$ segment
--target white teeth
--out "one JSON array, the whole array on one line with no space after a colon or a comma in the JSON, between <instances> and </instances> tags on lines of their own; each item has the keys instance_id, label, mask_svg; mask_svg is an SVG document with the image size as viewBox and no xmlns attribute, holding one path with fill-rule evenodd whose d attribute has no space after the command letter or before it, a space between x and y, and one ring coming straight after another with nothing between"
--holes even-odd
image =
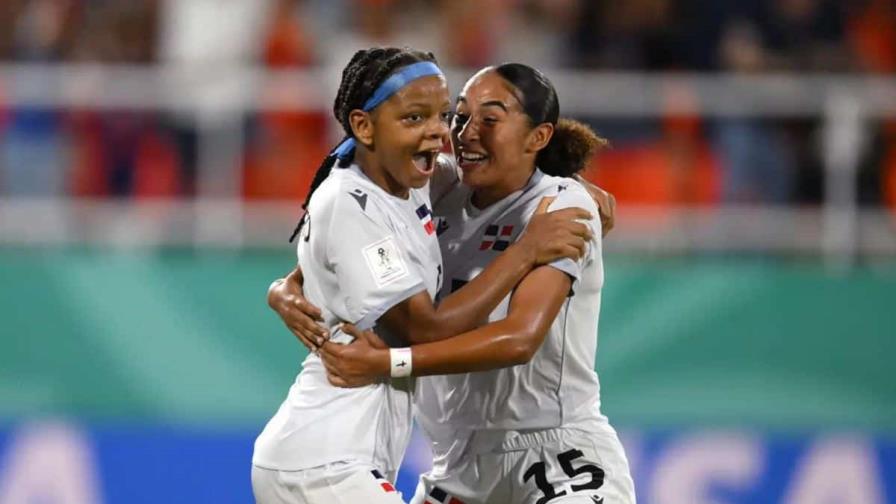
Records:
<instances>
[{"instance_id":1,"label":"white teeth","mask_svg":"<svg viewBox=\"0 0 896 504\"><path fill-rule=\"evenodd\" d=\"M463 152L461 153L461 157L464 161L468 161L472 162L484 160L486 156L479 154Z\"/></svg>"}]
</instances>

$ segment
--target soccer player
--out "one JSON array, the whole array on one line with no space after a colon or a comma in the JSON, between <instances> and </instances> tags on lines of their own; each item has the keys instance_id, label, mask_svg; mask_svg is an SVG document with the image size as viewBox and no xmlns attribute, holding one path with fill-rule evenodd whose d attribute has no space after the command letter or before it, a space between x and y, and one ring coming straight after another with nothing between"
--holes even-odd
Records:
<instances>
[{"instance_id":1,"label":"soccer player","mask_svg":"<svg viewBox=\"0 0 896 504\"><path fill-rule=\"evenodd\" d=\"M594 370L601 288L603 283L600 223L596 218L589 221L594 231L585 256L578 260L563 260L533 269L490 316L488 324L453 338L410 347L413 376L429 376L419 380L416 393L417 419L433 443L434 468L421 478L413 503L517 504L566 503L635 503L635 496L626 458L616 433L600 410L599 380ZM498 251L512 244L541 196L555 195L552 208L579 206L598 212L584 187L567 177L577 172L600 142L584 125L560 119L556 92L545 75L525 65L508 64L484 69L468 81L457 102L453 141L463 185L458 182L442 197L434 199L445 271L442 296L473 281ZM333 383L351 387L388 374L390 350L384 349L372 334L346 329L360 338L348 347L325 343L319 348Z\"/></svg>"},{"instance_id":2,"label":"soccer player","mask_svg":"<svg viewBox=\"0 0 896 504\"><path fill-rule=\"evenodd\" d=\"M385 342L400 346L438 340L476 327L533 267L564 257L579 258L591 231L575 219L591 218L582 208L539 215L520 241L505 250L470 286L446 297L436 308L432 301L443 279L441 257L431 216L428 182L443 144L447 140L450 105L446 82L432 54L410 50L377 48L357 52L344 70L333 112L346 132L347 138L324 160L312 184L305 214L298 227L298 263L305 273L305 292L310 301L320 306L327 325L349 320L361 330L375 327ZM255 442L252 473L253 492L258 503L401 503L391 484L408 441L411 420L410 361L406 351L397 351L390 379L354 389L332 387L318 355L309 355L282 405ZM332 344L351 342L351 336L336 330L330 340Z\"/></svg>"}]
</instances>

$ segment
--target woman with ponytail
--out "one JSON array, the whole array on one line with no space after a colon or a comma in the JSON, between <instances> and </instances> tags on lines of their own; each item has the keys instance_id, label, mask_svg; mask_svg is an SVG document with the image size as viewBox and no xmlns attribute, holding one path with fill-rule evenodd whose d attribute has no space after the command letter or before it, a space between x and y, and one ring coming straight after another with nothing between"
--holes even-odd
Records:
<instances>
[{"instance_id":1,"label":"woman with ponytail","mask_svg":"<svg viewBox=\"0 0 896 504\"><path fill-rule=\"evenodd\" d=\"M255 442L252 473L253 490L258 503L402 503L392 484L410 434L413 381L408 345L432 342L474 329L532 268L563 258L578 259L591 232L575 219L591 218L582 208L537 215L523 237L500 254L476 279L434 305L433 300L444 278L429 198L429 181L449 132L450 104L446 82L432 54L405 49L377 48L357 52L344 70L333 112L347 136L323 162L311 188L304 216L296 231L298 262L303 273L308 301L321 307L323 322L332 329L330 344L349 344L354 337L337 329L338 323L349 322L362 331L372 329L391 347L388 376L359 388L337 388L328 381L325 365L317 354L309 355L282 405Z\"/></svg>"},{"instance_id":2,"label":"woman with ponytail","mask_svg":"<svg viewBox=\"0 0 896 504\"><path fill-rule=\"evenodd\" d=\"M564 503L635 503L634 489L624 451L616 433L600 410L600 385L594 369L603 271L601 255L601 222L596 217L587 221L593 233L583 258L562 260L533 269L489 317L488 322L473 330L445 340L412 346L409 350L414 376L420 376L416 391L417 419L433 443L434 469L422 476L413 503L519 504ZM598 210L586 189L573 178L606 142L583 124L560 117L556 89L541 72L525 65L513 63L483 69L468 81L457 100L452 136L456 164L441 170L434 180L433 200L445 270L443 296L468 283L529 225L538 201L545 196L555 197L550 209L581 207L598 216ZM319 348L333 383L351 388L389 373L389 353L372 332L344 328L359 338L347 347L325 343ZM279 311L288 325L310 327L312 318ZM302 300L301 309L310 314L314 309ZM302 339L316 337L309 330Z\"/></svg>"}]
</instances>

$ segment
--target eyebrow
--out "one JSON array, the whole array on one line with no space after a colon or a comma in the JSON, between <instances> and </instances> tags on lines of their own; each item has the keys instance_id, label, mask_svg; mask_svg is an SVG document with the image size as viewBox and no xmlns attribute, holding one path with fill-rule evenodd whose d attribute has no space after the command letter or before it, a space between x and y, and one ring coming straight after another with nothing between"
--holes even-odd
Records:
<instances>
[{"instance_id":1,"label":"eyebrow","mask_svg":"<svg viewBox=\"0 0 896 504\"><path fill-rule=\"evenodd\" d=\"M508 112L508 109L506 105L502 102L497 100L492 100L494 101L490 101L482 103L481 106L485 107L486 106L496 106L500 108L505 112Z\"/></svg>"},{"instance_id":2,"label":"eyebrow","mask_svg":"<svg viewBox=\"0 0 896 504\"><path fill-rule=\"evenodd\" d=\"M501 108L503 111L508 112L508 108L502 101L498 100L491 100L493 101L488 101L481 104L482 107L489 106L495 106ZM464 102L465 103L467 102L464 96L460 96L456 99L458 103Z\"/></svg>"}]
</instances>

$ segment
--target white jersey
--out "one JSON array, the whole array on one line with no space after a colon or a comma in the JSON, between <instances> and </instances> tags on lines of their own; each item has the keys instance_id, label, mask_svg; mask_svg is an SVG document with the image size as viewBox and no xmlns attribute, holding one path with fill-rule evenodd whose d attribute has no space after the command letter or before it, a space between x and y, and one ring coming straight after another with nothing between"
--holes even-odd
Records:
<instances>
[{"instance_id":1,"label":"white jersey","mask_svg":"<svg viewBox=\"0 0 896 504\"><path fill-rule=\"evenodd\" d=\"M587 191L576 180L546 175L537 168L525 187L483 210L476 209L471 203L471 190L457 183L443 196L433 193L436 221L445 269L445 276L440 296L444 296L459 288L479 274L499 253L519 238L541 199L547 196L557 196L549 210L580 206L594 215L590 223L594 237L588 245L586 255L578 261L563 259L550 264L573 277L572 290L546 335L543 345L528 364L489 371L429 377L418 381L416 404L420 423L432 439L437 465L440 458L458 450L457 441L463 431L541 429L559 427L578 427L600 431L607 423L600 411L599 382L594 369L603 271L601 251L601 233L598 209ZM489 316L490 323L507 317L510 295Z\"/></svg>"},{"instance_id":2,"label":"white jersey","mask_svg":"<svg viewBox=\"0 0 896 504\"><path fill-rule=\"evenodd\" d=\"M299 238L298 257L304 276L304 293L309 301L319 307L335 342L347 343L349 336L334 331L336 324L346 320L363 329L374 327L377 319L391 307L419 292L437 293L441 275L441 258L432 221L428 189L411 190L407 200L390 195L367 178L355 165L344 169L335 168L314 194L308 209L309 218ZM287 397L256 441L252 464L263 468L293 471L344 461L366 462L393 476L398 467L409 439L412 412L411 379L395 379L362 388L338 388L329 384L320 357L309 354ZM376 332L390 345L404 345L381 327L375 327Z\"/></svg>"}]
</instances>

